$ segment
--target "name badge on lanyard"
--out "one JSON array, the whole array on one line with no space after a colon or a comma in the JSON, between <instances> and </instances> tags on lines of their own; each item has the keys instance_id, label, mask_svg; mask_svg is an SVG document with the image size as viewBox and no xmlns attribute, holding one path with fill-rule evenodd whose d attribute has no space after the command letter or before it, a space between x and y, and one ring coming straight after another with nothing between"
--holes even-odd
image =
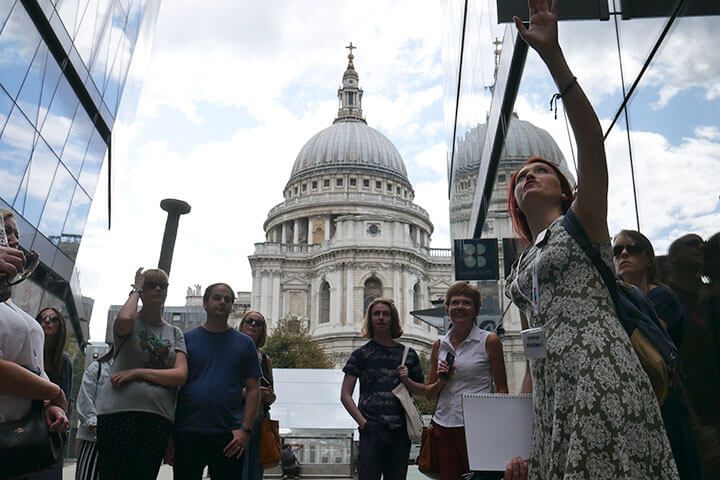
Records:
<instances>
[{"instance_id":1,"label":"name badge on lanyard","mask_svg":"<svg viewBox=\"0 0 720 480\"><path fill-rule=\"evenodd\" d=\"M543 327L536 327L523 330L521 333L522 340L526 358L529 359L542 359L546 357L546 341Z\"/></svg>"}]
</instances>

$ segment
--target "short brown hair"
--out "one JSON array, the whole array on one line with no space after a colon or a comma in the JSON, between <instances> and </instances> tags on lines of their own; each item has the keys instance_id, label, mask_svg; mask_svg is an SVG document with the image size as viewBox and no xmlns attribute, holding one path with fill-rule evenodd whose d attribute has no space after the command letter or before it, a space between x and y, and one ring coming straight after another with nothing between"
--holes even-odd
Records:
<instances>
[{"instance_id":1,"label":"short brown hair","mask_svg":"<svg viewBox=\"0 0 720 480\"><path fill-rule=\"evenodd\" d=\"M374 333L371 320L371 312L374 307L379 304L384 304L389 307L391 315L391 338L398 338L403 335L403 331L400 325L400 320L398 311L394 304L394 302L390 299L378 297L371 302L366 311L362 331L364 337L373 339Z\"/></svg>"},{"instance_id":2,"label":"short brown hair","mask_svg":"<svg viewBox=\"0 0 720 480\"><path fill-rule=\"evenodd\" d=\"M481 300L481 292L477 287L473 286L466 282L456 282L447 289L445 300L445 307L448 308L453 297L460 296L464 296L470 298L475 306L476 312L479 312L482 303Z\"/></svg>"},{"instance_id":3,"label":"short brown hair","mask_svg":"<svg viewBox=\"0 0 720 480\"><path fill-rule=\"evenodd\" d=\"M241 330L243 326L246 322L247 317L251 314L257 315L261 317L265 323L261 334L258 338L256 345L256 348L261 348L265 345L267 337L267 331L268 327L267 320L261 312L253 310L247 310L243 315L238 329Z\"/></svg>"}]
</instances>

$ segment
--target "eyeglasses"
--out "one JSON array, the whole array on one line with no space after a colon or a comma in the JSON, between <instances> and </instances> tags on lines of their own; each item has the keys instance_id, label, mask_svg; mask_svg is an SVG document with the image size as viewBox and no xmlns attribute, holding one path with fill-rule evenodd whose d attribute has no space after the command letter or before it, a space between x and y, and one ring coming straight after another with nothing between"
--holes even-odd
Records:
<instances>
[{"instance_id":1,"label":"eyeglasses","mask_svg":"<svg viewBox=\"0 0 720 480\"><path fill-rule=\"evenodd\" d=\"M642 246L638 244L628 244L624 245L622 244L618 244L613 247L613 257L619 257L625 250L630 255L637 255L644 252L644 250Z\"/></svg>"},{"instance_id":2,"label":"eyeglasses","mask_svg":"<svg viewBox=\"0 0 720 480\"><path fill-rule=\"evenodd\" d=\"M246 319L243 324L249 325L255 327L264 327L265 325L265 321L260 319Z\"/></svg>"},{"instance_id":3,"label":"eyeglasses","mask_svg":"<svg viewBox=\"0 0 720 480\"><path fill-rule=\"evenodd\" d=\"M152 290L158 288L158 287L163 290L168 288L169 283L165 282L160 282L148 281L143 284L143 290Z\"/></svg>"}]
</instances>

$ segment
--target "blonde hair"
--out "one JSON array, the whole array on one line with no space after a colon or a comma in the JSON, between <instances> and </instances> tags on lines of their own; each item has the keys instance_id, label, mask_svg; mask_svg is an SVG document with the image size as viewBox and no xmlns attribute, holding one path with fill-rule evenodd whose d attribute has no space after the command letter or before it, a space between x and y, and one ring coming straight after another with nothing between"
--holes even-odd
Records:
<instances>
[{"instance_id":1,"label":"blonde hair","mask_svg":"<svg viewBox=\"0 0 720 480\"><path fill-rule=\"evenodd\" d=\"M238 329L242 331L242 327L246 322L247 317L251 314L254 314L262 318L265 323L261 333L258 338L256 344L256 348L261 348L265 345L267 337L267 321L262 313L258 311L252 310L248 310L243 315Z\"/></svg>"}]
</instances>

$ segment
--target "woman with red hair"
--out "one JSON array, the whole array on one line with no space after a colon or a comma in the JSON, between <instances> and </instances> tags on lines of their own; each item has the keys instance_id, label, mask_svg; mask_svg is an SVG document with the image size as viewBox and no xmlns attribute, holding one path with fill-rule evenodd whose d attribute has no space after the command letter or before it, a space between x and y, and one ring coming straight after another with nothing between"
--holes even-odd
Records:
<instances>
[{"instance_id":1,"label":"woman with red hair","mask_svg":"<svg viewBox=\"0 0 720 480\"><path fill-rule=\"evenodd\" d=\"M612 269L612 257L607 221L608 174L601 127L593 108L570 69L559 46L557 28L557 0L549 6L546 0L531 0L530 5L530 23L528 27L515 17L519 34L542 58L557 86L574 133L578 154L578 189L574 196L569 182L554 163L533 156L512 176L509 194L509 208L517 234L529 246L521 255L507 281L507 293L523 314L523 328L532 327L543 341L533 349L529 365L532 383L526 378L525 387L533 390L534 426L528 475L532 479L568 478L609 479L677 479L678 475L664 429L657 400L626 334L618 319L611 296L595 266L561 224L562 215L573 213L605 261ZM505 478L522 478L525 465L517 458L508 467Z\"/></svg>"}]
</instances>

